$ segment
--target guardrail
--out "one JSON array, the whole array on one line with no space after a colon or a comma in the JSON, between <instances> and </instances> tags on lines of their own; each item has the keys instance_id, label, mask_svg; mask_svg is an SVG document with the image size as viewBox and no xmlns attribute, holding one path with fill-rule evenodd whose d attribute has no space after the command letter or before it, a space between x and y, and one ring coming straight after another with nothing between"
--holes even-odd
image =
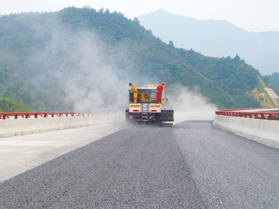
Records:
<instances>
[{"instance_id":1,"label":"guardrail","mask_svg":"<svg viewBox=\"0 0 279 209\"><path fill-rule=\"evenodd\" d=\"M238 117L249 118L253 119L270 120L275 120L279 121L279 112L272 112L262 111L248 112L244 110L219 110L215 112L217 116L218 115L227 116Z\"/></svg>"},{"instance_id":2,"label":"guardrail","mask_svg":"<svg viewBox=\"0 0 279 209\"><path fill-rule=\"evenodd\" d=\"M8 119L11 117L13 117L13 119L17 119L20 117L27 119L32 117L35 118L41 117L45 118L50 117L64 117L73 116L71 117L78 116L84 116L103 115L109 115L116 114L119 112L115 112L98 112L94 113L86 112L20 112L6 113L0 112L0 119L4 119L2 120Z\"/></svg>"},{"instance_id":3,"label":"guardrail","mask_svg":"<svg viewBox=\"0 0 279 209\"><path fill-rule=\"evenodd\" d=\"M248 139L256 141L275 148L279 149L279 131L278 133L279 127L279 108L270 108L266 109L262 108L263 109L243 109L219 110L215 112L215 118L213 124L218 127L225 130L230 131L236 134L244 137Z\"/></svg>"}]
</instances>

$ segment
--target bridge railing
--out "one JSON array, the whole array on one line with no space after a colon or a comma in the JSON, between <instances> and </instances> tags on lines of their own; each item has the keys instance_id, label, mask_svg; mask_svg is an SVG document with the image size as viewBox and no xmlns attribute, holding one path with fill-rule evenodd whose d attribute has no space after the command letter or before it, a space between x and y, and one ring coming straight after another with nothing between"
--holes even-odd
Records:
<instances>
[{"instance_id":1,"label":"bridge railing","mask_svg":"<svg viewBox=\"0 0 279 209\"><path fill-rule=\"evenodd\" d=\"M219 110L215 112L217 116L218 115L227 116L236 117L240 117L253 119L270 120L275 120L279 121L279 112L263 111L256 111L250 112L252 111L238 110Z\"/></svg>"},{"instance_id":2,"label":"bridge railing","mask_svg":"<svg viewBox=\"0 0 279 209\"><path fill-rule=\"evenodd\" d=\"M66 117L71 116L69 117L80 116L85 116L104 115L111 115L120 113L115 111L112 111L108 112L97 112L93 113L89 112L20 112L6 113L0 112L0 120L1 118L3 120L12 118L10 119L26 118L24 119L33 118L37 118L42 117L40 118L55 117Z\"/></svg>"}]
</instances>

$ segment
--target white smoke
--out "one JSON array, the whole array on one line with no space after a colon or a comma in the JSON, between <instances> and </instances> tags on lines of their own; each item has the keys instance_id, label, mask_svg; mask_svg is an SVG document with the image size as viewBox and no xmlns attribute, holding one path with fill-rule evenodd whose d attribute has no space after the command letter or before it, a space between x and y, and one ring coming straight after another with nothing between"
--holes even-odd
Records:
<instances>
[{"instance_id":1,"label":"white smoke","mask_svg":"<svg viewBox=\"0 0 279 209\"><path fill-rule=\"evenodd\" d=\"M180 84L174 84L169 87L169 89L166 85L168 104L167 109L174 109L174 117L175 123L181 122L187 120L213 120L215 115L215 110L217 110L217 105L210 103L210 100L199 92L199 88L197 87L192 90Z\"/></svg>"},{"instance_id":2,"label":"white smoke","mask_svg":"<svg viewBox=\"0 0 279 209\"><path fill-rule=\"evenodd\" d=\"M129 50L125 41L115 46L108 45L100 40L94 31L75 31L64 27L54 20L53 27L44 27L36 25L33 27L38 29L36 36L40 37L46 34L47 45L37 50L28 61L38 68L43 68L34 81L38 87L50 77L59 81L58 89L62 87L66 95L66 102L70 101L73 105L74 111L81 112L91 112L113 110L124 111L128 105L128 83L131 82L137 85L151 83L148 81L132 80L129 75L134 74L132 61L128 60ZM198 111L202 110L213 111L218 108L209 102L198 90L191 90L179 84L170 86L166 86L168 92L167 97L169 100L168 109L174 109L175 112L182 111ZM118 69L119 63L126 69ZM148 78L153 81L155 78Z\"/></svg>"},{"instance_id":3,"label":"white smoke","mask_svg":"<svg viewBox=\"0 0 279 209\"><path fill-rule=\"evenodd\" d=\"M217 105L210 103L210 100L204 96L199 92L199 88L197 87L192 90L180 84L175 84L170 86L168 90L169 94L168 97L167 95L169 101L168 103L169 107L178 111L196 111L200 110L207 111L213 111L217 109Z\"/></svg>"},{"instance_id":4,"label":"white smoke","mask_svg":"<svg viewBox=\"0 0 279 209\"><path fill-rule=\"evenodd\" d=\"M109 46L105 44L92 32L83 31L75 32L70 31L64 28L57 30L51 31L51 37L44 51L36 54L32 57L32 62L39 62L38 64L46 67L48 72L44 72L37 81L41 81L49 76L59 80L62 87L67 96L67 100L73 103L73 110L77 112L94 112L108 110L125 110L128 103L128 83L131 82L123 69L118 69L114 63L123 62L130 65L122 51L118 50L118 47L125 48L125 46Z\"/></svg>"}]
</instances>

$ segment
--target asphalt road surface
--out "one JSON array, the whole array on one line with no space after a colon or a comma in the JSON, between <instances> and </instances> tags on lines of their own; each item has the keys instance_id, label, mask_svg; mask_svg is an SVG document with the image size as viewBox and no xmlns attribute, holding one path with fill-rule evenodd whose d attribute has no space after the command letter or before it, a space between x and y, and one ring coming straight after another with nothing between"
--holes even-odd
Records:
<instances>
[{"instance_id":1,"label":"asphalt road surface","mask_svg":"<svg viewBox=\"0 0 279 209\"><path fill-rule=\"evenodd\" d=\"M212 121L188 121L178 124L171 128L161 128L153 126L131 126L69 153L61 156L42 165L32 169L22 174L0 183L0 208L278 208L279 202L279 151L274 149L243 138L217 128L212 125Z\"/></svg>"}]
</instances>

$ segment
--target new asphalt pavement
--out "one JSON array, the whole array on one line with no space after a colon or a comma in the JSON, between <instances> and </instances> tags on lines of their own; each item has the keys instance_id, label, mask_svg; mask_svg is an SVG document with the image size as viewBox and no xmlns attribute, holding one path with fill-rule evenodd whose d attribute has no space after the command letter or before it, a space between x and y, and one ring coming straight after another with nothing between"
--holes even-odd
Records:
<instances>
[{"instance_id":1,"label":"new asphalt pavement","mask_svg":"<svg viewBox=\"0 0 279 209\"><path fill-rule=\"evenodd\" d=\"M212 125L212 121L185 121L174 126L173 128L141 125L131 125L119 131L78 149L70 152L12 178L0 183L0 208L276 208L279 204L279 151L261 144L243 138L217 128Z\"/></svg>"}]
</instances>

